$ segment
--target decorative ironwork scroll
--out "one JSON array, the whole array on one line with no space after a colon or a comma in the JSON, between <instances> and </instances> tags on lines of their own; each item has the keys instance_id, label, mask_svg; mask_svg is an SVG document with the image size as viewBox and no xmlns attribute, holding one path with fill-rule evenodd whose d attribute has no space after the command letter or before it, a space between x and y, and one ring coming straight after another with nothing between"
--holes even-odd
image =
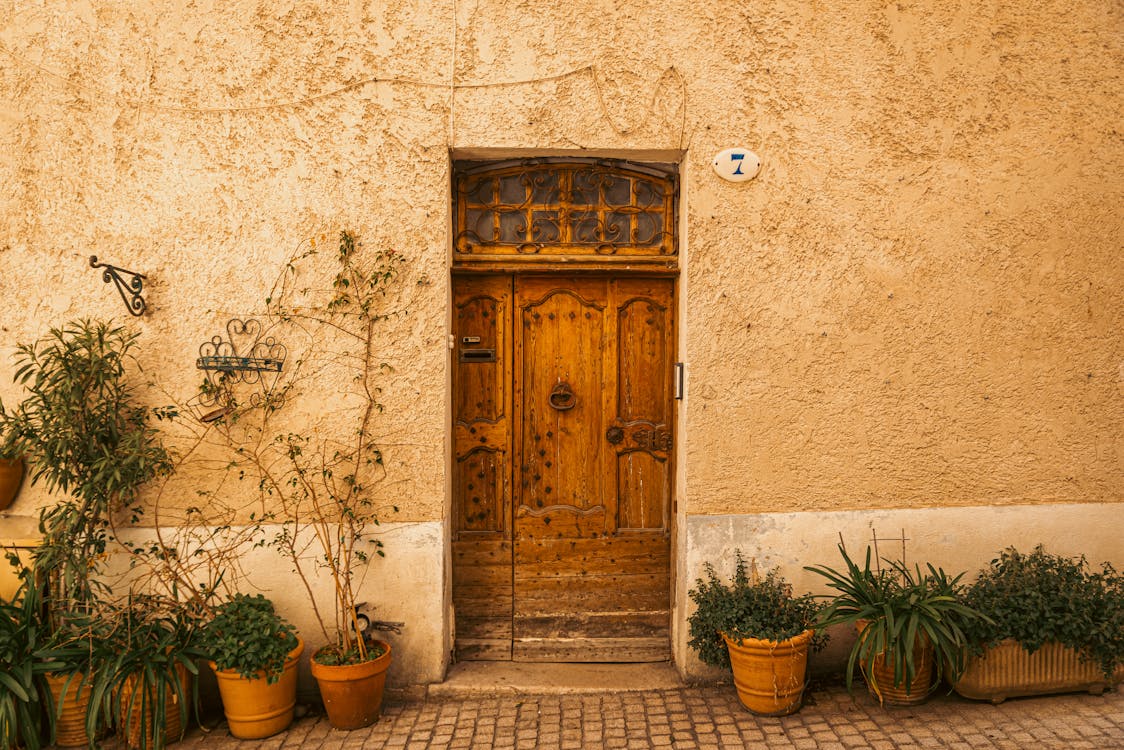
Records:
<instances>
[{"instance_id":1,"label":"decorative ironwork scroll","mask_svg":"<svg viewBox=\"0 0 1124 750\"><path fill-rule=\"evenodd\" d=\"M638 430L632 434L632 441L640 448L652 451L670 451L672 447L672 436L670 431L660 430Z\"/></svg>"},{"instance_id":2,"label":"decorative ironwork scroll","mask_svg":"<svg viewBox=\"0 0 1124 750\"><path fill-rule=\"evenodd\" d=\"M560 162L542 158L482 165L460 164L455 189L457 228L454 247L459 254L672 256L676 254L675 219L677 181L672 169L664 171L617 160L580 160Z\"/></svg>"},{"instance_id":3,"label":"decorative ironwork scroll","mask_svg":"<svg viewBox=\"0 0 1124 750\"><path fill-rule=\"evenodd\" d=\"M262 323L255 319L230 319L226 326L226 338L217 334L200 346L196 367L205 372L206 382L200 400L205 405L212 406L217 405L221 408L204 416L204 422L220 417L232 410L234 403L233 387L239 383L258 387L249 400L253 406L269 405L278 406L283 398L275 390L287 355L287 348L271 336L263 337Z\"/></svg>"},{"instance_id":4,"label":"decorative ironwork scroll","mask_svg":"<svg viewBox=\"0 0 1124 750\"><path fill-rule=\"evenodd\" d=\"M104 283L114 283L130 314L137 316L143 315L146 309L146 303L142 296L143 288L143 282L147 276L105 263L99 263L96 254L89 257L89 265L94 269L103 268L102 278ZM122 275L130 277L127 281Z\"/></svg>"}]
</instances>

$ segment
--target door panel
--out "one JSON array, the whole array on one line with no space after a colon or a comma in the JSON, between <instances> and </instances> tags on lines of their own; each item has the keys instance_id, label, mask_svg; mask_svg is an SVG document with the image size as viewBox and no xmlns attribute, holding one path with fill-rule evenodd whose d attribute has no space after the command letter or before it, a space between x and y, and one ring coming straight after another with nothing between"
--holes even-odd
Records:
<instances>
[{"instance_id":1,"label":"door panel","mask_svg":"<svg viewBox=\"0 0 1124 750\"><path fill-rule=\"evenodd\" d=\"M543 661L656 661L670 658L670 498L673 439L671 378L674 337L674 280L618 277L499 276L458 279L455 293L458 354L454 377L456 475L454 479L454 602L457 609L457 658L508 658ZM479 338L478 347L496 349L497 365L489 371L462 364L461 345L468 338Z\"/></svg>"},{"instance_id":2,"label":"door panel","mask_svg":"<svg viewBox=\"0 0 1124 750\"><path fill-rule=\"evenodd\" d=\"M510 659L512 638L512 547L510 539L511 485L511 278L502 276L458 279L453 299L455 344L453 375L453 440L454 460L452 526L453 536L452 592L456 616L456 658L461 659Z\"/></svg>"},{"instance_id":3,"label":"door panel","mask_svg":"<svg viewBox=\"0 0 1124 750\"><path fill-rule=\"evenodd\" d=\"M671 480L670 457L672 446L672 348L674 344L674 316L671 281L667 280L619 279L613 285L617 322L615 355L618 371L615 418L609 428L619 430L620 440L614 444L615 459L618 528L668 531L669 523Z\"/></svg>"},{"instance_id":4,"label":"door panel","mask_svg":"<svg viewBox=\"0 0 1124 750\"><path fill-rule=\"evenodd\" d=\"M516 311L521 324L515 338L516 357L519 362L516 401L520 428L517 500L515 511L517 536L526 539L585 537L602 533L610 516L602 437L605 393L610 387L612 372L605 367L609 313L603 281L579 283L576 279L519 279L516 285Z\"/></svg>"}]
</instances>

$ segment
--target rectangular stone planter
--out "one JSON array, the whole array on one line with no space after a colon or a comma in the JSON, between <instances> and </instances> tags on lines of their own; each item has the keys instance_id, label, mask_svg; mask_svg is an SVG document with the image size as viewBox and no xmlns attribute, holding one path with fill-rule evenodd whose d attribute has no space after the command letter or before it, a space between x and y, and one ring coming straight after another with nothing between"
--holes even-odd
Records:
<instances>
[{"instance_id":1,"label":"rectangular stone planter","mask_svg":"<svg viewBox=\"0 0 1124 750\"><path fill-rule=\"evenodd\" d=\"M987 650L982 656L968 656L965 672L953 687L957 693L967 698L999 703L1011 697L1082 691L1098 694L1124 679L1124 666L1118 667L1111 679L1107 679L1098 665L1081 659L1074 650L1057 643L1048 643L1032 654L1023 649L1015 640L1008 639Z\"/></svg>"}]
</instances>

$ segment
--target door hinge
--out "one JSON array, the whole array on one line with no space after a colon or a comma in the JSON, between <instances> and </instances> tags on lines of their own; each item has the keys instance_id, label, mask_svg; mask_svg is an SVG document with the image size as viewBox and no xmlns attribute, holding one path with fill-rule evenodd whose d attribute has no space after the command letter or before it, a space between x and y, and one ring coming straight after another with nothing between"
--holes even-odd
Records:
<instances>
[{"instance_id":1,"label":"door hinge","mask_svg":"<svg viewBox=\"0 0 1124 750\"><path fill-rule=\"evenodd\" d=\"M685 395L685 363L681 362L677 362L675 365L675 400L682 400Z\"/></svg>"},{"instance_id":2,"label":"door hinge","mask_svg":"<svg viewBox=\"0 0 1124 750\"><path fill-rule=\"evenodd\" d=\"M453 333L449 333L447 339L447 346L449 350L455 349L455 336Z\"/></svg>"}]
</instances>

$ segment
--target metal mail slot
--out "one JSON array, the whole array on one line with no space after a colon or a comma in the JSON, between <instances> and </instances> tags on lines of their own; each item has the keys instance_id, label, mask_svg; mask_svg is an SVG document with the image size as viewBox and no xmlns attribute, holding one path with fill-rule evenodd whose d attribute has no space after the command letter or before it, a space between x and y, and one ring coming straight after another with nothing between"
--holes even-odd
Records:
<instances>
[{"instance_id":1,"label":"metal mail slot","mask_svg":"<svg viewBox=\"0 0 1124 750\"><path fill-rule=\"evenodd\" d=\"M482 362L496 362L496 355L494 349L472 349L468 350L460 350L459 361L463 363Z\"/></svg>"}]
</instances>

